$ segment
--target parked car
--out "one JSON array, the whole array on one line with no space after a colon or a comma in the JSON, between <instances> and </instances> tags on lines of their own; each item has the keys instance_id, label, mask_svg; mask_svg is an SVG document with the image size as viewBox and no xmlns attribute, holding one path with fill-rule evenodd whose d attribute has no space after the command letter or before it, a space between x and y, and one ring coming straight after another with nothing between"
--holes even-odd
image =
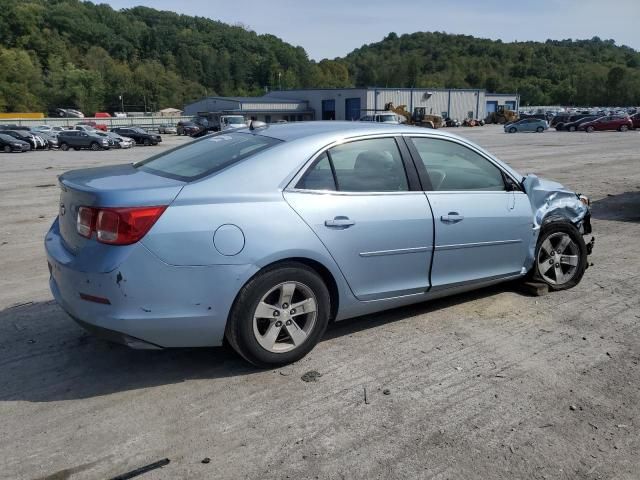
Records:
<instances>
[{"instance_id":1,"label":"parked car","mask_svg":"<svg viewBox=\"0 0 640 480\"><path fill-rule=\"evenodd\" d=\"M77 110L68 108L56 108L48 113L50 117L71 118L84 118L85 115L81 112Z\"/></svg>"},{"instance_id":2,"label":"parked car","mask_svg":"<svg viewBox=\"0 0 640 480\"><path fill-rule=\"evenodd\" d=\"M135 141L130 138L121 136L114 132L99 132L100 135L108 137L112 143L112 146L116 148L120 148L124 149L133 147L135 145Z\"/></svg>"},{"instance_id":3,"label":"parked car","mask_svg":"<svg viewBox=\"0 0 640 480\"><path fill-rule=\"evenodd\" d=\"M98 124L97 122L93 121L85 121L77 124L76 123L76 127L81 126L83 126L91 128L96 130L100 130L104 132L106 132L108 129L106 124Z\"/></svg>"},{"instance_id":4,"label":"parked car","mask_svg":"<svg viewBox=\"0 0 640 480\"><path fill-rule=\"evenodd\" d=\"M110 149L110 144L108 138L100 135L99 132L84 131L80 130L67 130L59 133L58 138L60 149L66 152L70 148L77 150L84 148L87 148L95 151L103 149Z\"/></svg>"},{"instance_id":5,"label":"parked car","mask_svg":"<svg viewBox=\"0 0 640 480\"><path fill-rule=\"evenodd\" d=\"M0 133L0 150L6 153L17 152L22 152L29 151L31 148L29 143L25 141L16 138L12 136Z\"/></svg>"},{"instance_id":6,"label":"parked car","mask_svg":"<svg viewBox=\"0 0 640 480\"><path fill-rule=\"evenodd\" d=\"M47 145L47 148L51 149L53 148L57 148L59 147L59 143L58 139L57 132L52 131L50 132L41 132L35 131L38 132L39 137L43 138Z\"/></svg>"},{"instance_id":7,"label":"parked car","mask_svg":"<svg viewBox=\"0 0 640 480\"><path fill-rule=\"evenodd\" d=\"M596 116L584 116L577 120L566 123L561 127L563 128L556 127L557 130L574 132L578 129L580 125L595 120L600 117Z\"/></svg>"},{"instance_id":8,"label":"parked car","mask_svg":"<svg viewBox=\"0 0 640 480\"><path fill-rule=\"evenodd\" d=\"M47 148L45 140L41 137L33 134L27 130L0 130L0 133L8 135L15 138L29 143L32 150L34 150Z\"/></svg>"},{"instance_id":9,"label":"parked car","mask_svg":"<svg viewBox=\"0 0 640 480\"><path fill-rule=\"evenodd\" d=\"M471 142L447 133L400 125L332 121L261 126L207 136L137 163L78 170L60 175L60 211L44 241L51 276L50 285L54 297L76 322L93 332L136 348L220 346L225 338L247 361L264 368L301 359L322 337L328 322L406 305L513 279L534 278L555 290L571 289L582 279L593 243L586 244L583 235L591 232L588 199L533 175L525 177Z\"/></svg>"},{"instance_id":10,"label":"parked car","mask_svg":"<svg viewBox=\"0 0 640 480\"><path fill-rule=\"evenodd\" d=\"M554 127L558 131L568 131L568 125L573 124L585 118L593 118L593 116L582 114L578 114L574 115L563 115L560 120L550 124L550 127Z\"/></svg>"},{"instance_id":11,"label":"parked car","mask_svg":"<svg viewBox=\"0 0 640 480\"><path fill-rule=\"evenodd\" d=\"M509 133L524 132L536 132L541 133L549 128L548 124L546 120L542 120L537 118L529 117L509 124L505 124L504 131Z\"/></svg>"},{"instance_id":12,"label":"parked car","mask_svg":"<svg viewBox=\"0 0 640 480\"><path fill-rule=\"evenodd\" d=\"M366 114L359 119L359 121L370 122L384 123L391 124L397 124L401 123L401 120L397 114L388 112L380 112L378 113Z\"/></svg>"},{"instance_id":13,"label":"parked car","mask_svg":"<svg viewBox=\"0 0 640 480\"><path fill-rule=\"evenodd\" d=\"M198 133L204 129L203 127L193 122L178 122L176 129L177 135L188 135L190 136Z\"/></svg>"},{"instance_id":14,"label":"parked car","mask_svg":"<svg viewBox=\"0 0 640 480\"><path fill-rule=\"evenodd\" d=\"M633 128L633 123L629 116L625 115L614 115L612 116L606 116L598 118L589 122L582 123L578 128L578 130L590 133L596 131L617 130L623 132Z\"/></svg>"},{"instance_id":15,"label":"parked car","mask_svg":"<svg viewBox=\"0 0 640 480\"><path fill-rule=\"evenodd\" d=\"M632 121L633 128L636 129L640 128L640 113L636 113L630 116L630 117Z\"/></svg>"},{"instance_id":16,"label":"parked car","mask_svg":"<svg viewBox=\"0 0 640 480\"><path fill-rule=\"evenodd\" d=\"M177 130L175 126L168 124L163 124L159 125L158 130L160 134L176 134Z\"/></svg>"},{"instance_id":17,"label":"parked car","mask_svg":"<svg viewBox=\"0 0 640 480\"><path fill-rule=\"evenodd\" d=\"M159 135L153 134L139 127L121 127L112 129L112 131L120 135L133 139L137 144L141 144L147 146L152 145L156 145L162 141L162 137Z\"/></svg>"}]
</instances>

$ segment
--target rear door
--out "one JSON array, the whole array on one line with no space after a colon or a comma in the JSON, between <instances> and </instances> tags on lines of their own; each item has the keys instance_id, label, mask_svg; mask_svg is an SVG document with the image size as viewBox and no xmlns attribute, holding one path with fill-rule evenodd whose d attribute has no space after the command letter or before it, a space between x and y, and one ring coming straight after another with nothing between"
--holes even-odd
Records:
<instances>
[{"instance_id":1,"label":"rear door","mask_svg":"<svg viewBox=\"0 0 640 480\"><path fill-rule=\"evenodd\" d=\"M507 277L521 274L529 246L533 239L532 221L533 217L529 200L518 184L489 159L474 149L453 139L414 137L409 142L435 218L435 240L433 264L431 272L431 283L434 290L452 287L465 283Z\"/></svg>"},{"instance_id":2,"label":"rear door","mask_svg":"<svg viewBox=\"0 0 640 480\"><path fill-rule=\"evenodd\" d=\"M407 147L392 137L380 137L350 141L330 148L318 155L306 171L284 195L285 199L319 237L339 266L355 296L363 301L424 292L429 288L429 271L432 253L433 231L433 220L426 197L419 187L415 169L409 162Z\"/></svg>"}]
</instances>

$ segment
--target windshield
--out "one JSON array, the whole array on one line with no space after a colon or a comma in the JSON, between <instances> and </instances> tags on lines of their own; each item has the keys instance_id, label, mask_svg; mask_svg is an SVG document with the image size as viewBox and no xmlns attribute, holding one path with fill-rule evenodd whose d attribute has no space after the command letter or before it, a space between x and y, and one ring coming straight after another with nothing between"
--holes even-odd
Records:
<instances>
[{"instance_id":1,"label":"windshield","mask_svg":"<svg viewBox=\"0 0 640 480\"><path fill-rule=\"evenodd\" d=\"M134 167L163 176L184 181L193 181L211 174L281 142L282 141L269 137L244 133L219 133L201 138L193 142L134 164Z\"/></svg>"},{"instance_id":2,"label":"windshield","mask_svg":"<svg viewBox=\"0 0 640 480\"><path fill-rule=\"evenodd\" d=\"M394 115L388 114L390 115L382 115L378 118L380 118L380 122L392 122L397 121L397 117Z\"/></svg>"},{"instance_id":3,"label":"windshield","mask_svg":"<svg viewBox=\"0 0 640 480\"><path fill-rule=\"evenodd\" d=\"M225 117L227 123L231 125L236 125L245 124L245 121L243 117L237 116L232 116L230 117Z\"/></svg>"}]
</instances>

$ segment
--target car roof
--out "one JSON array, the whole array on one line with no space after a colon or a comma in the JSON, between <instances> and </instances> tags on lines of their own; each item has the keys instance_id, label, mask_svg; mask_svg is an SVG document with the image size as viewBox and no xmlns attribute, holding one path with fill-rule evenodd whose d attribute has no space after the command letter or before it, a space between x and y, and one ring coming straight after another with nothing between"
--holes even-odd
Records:
<instances>
[{"instance_id":1,"label":"car roof","mask_svg":"<svg viewBox=\"0 0 640 480\"><path fill-rule=\"evenodd\" d=\"M358 136L381 134L401 135L406 134L427 133L433 135L451 138L460 138L455 135L446 132L401 124L386 124L370 122L350 121L308 121L306 122L296 122L269 124L265 127L259 127L251 132L249 127L235 130L241 132L249 132L286 141L291 141L305 138L322 137L348 138Z\"/></svg>"}]
</instances>

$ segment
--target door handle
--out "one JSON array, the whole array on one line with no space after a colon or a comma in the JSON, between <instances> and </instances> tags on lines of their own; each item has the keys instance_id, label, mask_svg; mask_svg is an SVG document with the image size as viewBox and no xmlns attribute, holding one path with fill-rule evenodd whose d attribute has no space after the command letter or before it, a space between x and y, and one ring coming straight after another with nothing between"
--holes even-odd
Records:
<instances>
[{"instance_id":1,"label":"door handle","mask_svg":"<svg viewBox=\"0 0 640 480\"><path fill-rule=\"evenodd\" d=\"M331 228L339 228L344 229L349 227L355 225L355 221L352 220L345 216L337 216L330 220L325 220L325 226Z\"/></svg>"},{"instance_id":2,"label":"door handle","mask_svg":"<svg viewBox=\"0 0 640 480\"><path fill-rule=\"evenodd\" d=\"M446 215L441 216L441 221L447 223L457 223L463 220L464 216L459 214L458 212L450 212Z\"/></svg>"}]
</instances>

